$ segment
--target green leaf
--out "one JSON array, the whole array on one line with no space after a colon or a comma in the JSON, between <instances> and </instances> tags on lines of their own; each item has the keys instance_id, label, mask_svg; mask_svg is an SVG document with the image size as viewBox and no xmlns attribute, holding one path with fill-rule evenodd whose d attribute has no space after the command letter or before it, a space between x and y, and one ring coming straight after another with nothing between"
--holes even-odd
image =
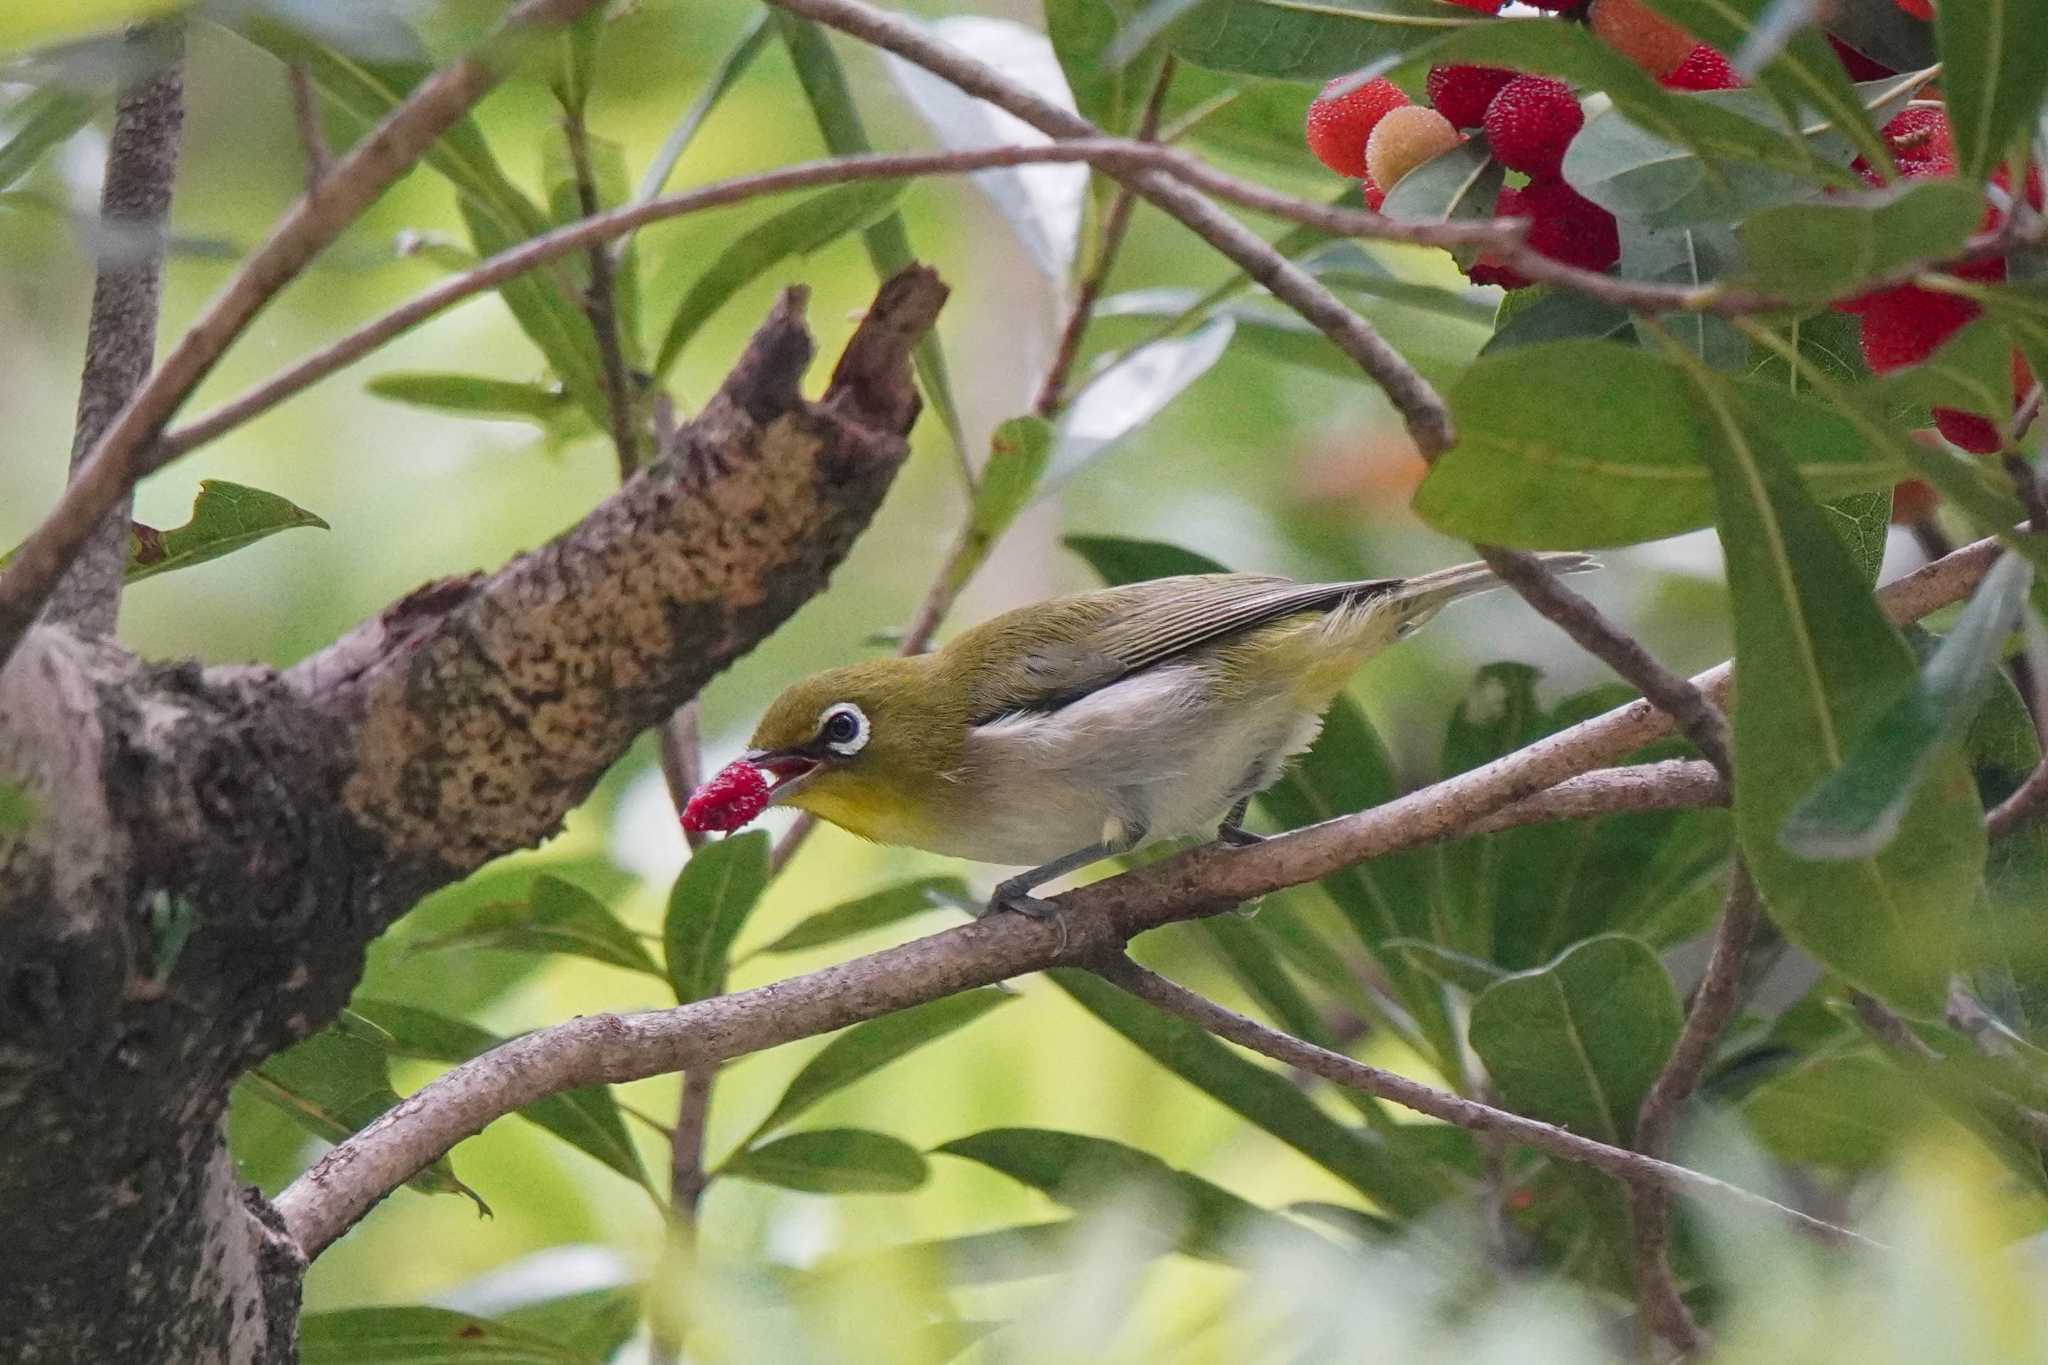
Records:
<instances>
[{"instance_id":1,"label":"green leaf","mask_svg":"<svg viewBox=\"0 0 2048 1365\"><path fill-rule=\"evenodd\" d=\"M789 1122L830 1095L849 1086L916 1049L960 1029L1011 998L1001 990L991 987L967 991L853 1026L834 1037L791 1080L772 1111L758 1125L748 1144Z\"/></svg>"},{"instance_id":2,"label":"green leaf","mask_svg":"<svg viewBox=\"0 0 2048 1365\"><path fill-rule=\"evenodd\" d=\"M1746 262L1744 283L1768 294L1818 303L1852 294L1857 286L1916 262L1958 254L1983 212L1983 195L1973 182L1922 179L1878 194L1778 206L1754 214L1737 227Z\"/></svg>"},{"instance_id":3,"label":"green leaf","mask_svg":"<svg viewBox=\"0 0 2048 1365\"><path fill-rule=\"evenodd\" d=\"M331 1143L342 1142L400 1101L387 1073L391 1037L368 1020L347 1010L330 1027L272 1056L238 1082L245 1092L283 1111L305 1130ZM481 1198L456 1178L445 1156L408 1181L408 1187L428 1194L459 1193L471 1199L483 1215L491 1211Z\"/></svg>"},{"instance_id":4,"label":"green leaf","mask_svg":"<svg viewBox=\"0 0 2048 1365\"><path fill-rule=\"evenodd\" d=\"M1604 340L1618 338L1628 345L1632 331L1631 314L1619 306L1542 284L1504 293L1496 311L1493 335L1480 347L1480 357L1543 343L1570 340Z\"/></svg>"},{"instance_id":5,"label":"green leaf","mask_svg":"<svg viewBox=\"0 0 2048 1365\"><path fill-rule=\"evenodd\" d=\"M1861 575L1790 468L1777 432L1737 409L1728 382L1696 370L1703 452L1714 472L1718 519L1734 606L1736 643L1735 728L1737 835L1773 919L1788 936L1829 967L1908 1012L1938 1012L1955 962L1955 931L1985 865L1982 813L1959 753L1940 756L1900 824L1900 836L1883 854L1851 862L1808 862L1787 852L1776 836L1793 807L1845 762L1854 745L1914 680L1912 654L1878 609Z\"/></svg>"},{"instance_id":6,"label":"green leaf","mask_svg":"<svg viewBox=\"0 0 2048 1365\"><path fill-rule=\"evenodd\" d=\"M1248 1234L1262 1234L1294 1241L1315 1236L1303 1228L1204 1179L1171 1166L1152 1154L1108 1139L1040 1128L1011 1127L984 1130L938 1146L933 1152L974 1161L1044 1193L1069 1209L1084 1210L1103 1200L1124 1200L1137 1216L1157 1217L1160 1231L1171 1231L1182 1250L1197 1256L1222 1257L1240 1248Z\"/></svg>"},{"instance_id":7,"label":"green leaf","mask_svg":"<svg viewBox=\"0 0 2048 1365\"><path fill-rule=\"evenodd\" d=\"M364 388L375 396L426 409L483 417L524 419L545 427L557 420L568 402L559 389L539 383L508 381L449 372L388 372L369 379Z\"/></svg>"},{"instance_id":8,"label":"green leaf","mask_svg":"<svg viewBox=\"0 0 2048 1365\"><path fill-rule=\"evenodd\" d=\"M1771 101L1754 89L1669 95L1662 113L1681 118L1679 127L1651 125L1619 105L1594 115L1572 142L1562 169L1566 179L1588 198L1624 218L1651 227L1738 222L1762 208L1810 198L1818 182L1863 188L1846 168L1856 152L1851 142L1826 121L1801 123L1802 137L1787 134ZM1879 122L1889 118L1905 105L1919 81L1903 76L1855 87L1856 100Z\"/></svg>"},{"instance_id":9,"label":"green leaf","mask_svg":"<svg viewBox=\"0 0 2048 1365\"><path fill-rule=\"evenodd\" d=\"M672 887L664 927L667 974L681 1004L723 993L733 942L768 882L770 842L767 832L756 830L706 844L694 852Z\"/></svg>"},{"instance_id":10,"label":"green leaf","mask_svg":"<svg viewBox=\"0 0 2048 1365\"><path fill-rule=\"evenodd\" d=\"M523 1117L655 1194L609 1086L597 1085L559 1093L528 1105L517 1112ZM402 1002L356 998L350 1010L388 1035L393 1054L458 1064L504 1043L503 1037L458 1018Z\"/></svg>"},{"instance_id":11,"label":"green leaf","mask_svg":"<svg viewBox=\"0 0 2048 1365\"><path fill-rule=\"evenodd\" d=\"M1044 7L1045 28L1080 116L1111 135L1129 134L1136 126L1158 68L1158 54L1138 63L1117 59L1129 51L1134 24L1125 24L1118 6L1109 0L1046 0Z\"/></svg>"},{"instance_id":12,"label":"green leaf","mask_svg":"<svg viewBox=\"0 0 2048 1365\"><path fill-rule=\"evenodd\" d=\"M1940 1110L1921 1086L1866 1047L1828 1048L1762 1083L1741 1104L1742 1120L1763 1146L1782 1160L1855 1172L1873 1170L1885 1164L1912 1135L1940 1118Z\"/></svg>"},{"instance_id":13,"label":"green leaf","mask_svg":"<svg viewBox=\"0 0 2048 1365\"><path fill-rule=\"evenodd\" d=\"M995 542L1029 503L1049 467L1054 445L1054 430L1042 417L1024 416L1004 420L991 435L989 456L974 494L964 535L947 566L948 592L957 593L978 568Z\"/></svg>"},{"instance_id":14,"label":"green leaf","mask_svg":"<svg viewBox=\"0 0 2048 1365\"><path fill-rule=\"evenodd\" d=\"M811 21L777 8L771 17L786 48L829 153L839 157L873 152L872 147L845 75L823 29ZM958 450L965 451L965 438L938 335L928 331L913 352L914 367L926 397ZM863 236L876 277L887 280L916 261L901 212L891 212L863 226Z\"/></svg>"},{"instance_id":15,"label":"green leaf","mask_svg":"<svg viewBox=\"0 0 2048 1365\"><path fill-rule=\"evenodd\" d=\"M1912 688L1863 735L1844 763L1789 814L1779 836L1782 846L1799 857L1824 860L1848 860L1873 857L1893 841L1909 805L1932 764L1970 724L1990 693L2009 637L2019 622L2033 567L2019 555L2002 555L1946 637L1923 666Z\"/></svg>"},{"instance_id":16,"label":"green leaf","mask_svg":"<svg viewBox=\"0 0 2048 1365\"><path fill-rule=\"evenodd\" d=\"M1229 315L1213 314L1187 335L1169 335L1150 340L1101 362L1084 388L1074 395L1058 420L1047 485L1066 482L1149 421L1211 369L1222 356L1235 330Z\"/></svg>"},{"instance_id":17,"label":"green leaf","mask_svg":"<svg viewBox=\"0 0 2048 1365\"><path fill-rule=\"evenodd\" d=\"M640 341L640 295L637 236L628 236L620 243L611 265L611 300L618 339L628 376L644 367ZM555 128L542 143L542 172L550 222L560 227L575 223L586 217L576 164L565 129ZM617 143L585 133L584 150L589 162L592 194L597 213L624 205L630 192L630 180L622 147ZM574 252L554 263L579 298L587 298L591 287L590 251Z\"/></svg>"},{"instance_id":18,"label":"green leaf","mask_svg":"<svg viewBox=\"0 0 2048 1365\"><path fill-rule=\"evenodd\" d=\"M1381 210L1386 216L1405 221L1436 222L1480 221L1492 219L1505 171L1493 158L1483 136L1476 136L1428 160L1401 178L1387 195Z\"/></svg>"},{"instance_id":19,"label":"green leaf","mask_svg":"<svg viewBox=\"0 0 2048 1365\"><path fill-rule=\"evenodd\" d=\"M517 1306L499 1309L496 1317L500 1327L544 1336L608 1362L638 1329L646 1292L643 1285L627 1284L610 1288L594 1289L521 1302Z\"/></svg>"},{"instance_id":20,"label":"green leaf","mask_svg":"<svg viewBox=\"0 0 2048 1365\"><path fill-rule=\"evenodd\" d=\"M738 40L701 85L698 94L663 143L642 179L637 198L643 201L660 196L674 170L705 121L752 64L770 37L770 12L764 9L749 20Z\"/></svg>"},{"instance_id":21,"label":"green leaf","mask_svg":"<svg viewBox=\"0 0 2048 1365\"><path fill-rule=\"evenodd\" d=\"M1936 5L1935 28L1943 66L1942 83L1954 147L1958 180L1972 186L1982 181L2022 135L2029 134L2048 90L2048 43L2042 40L2039 8L2027 0L1973 0Z\"/></svg>"},{"instance_id":22,"label":"green leaf","mask_svg":"<svg viewBox=\"0 0 2048 1365\"><path fill-rule=\"evenodd\" d=\"M480 1365L602 1365L605 1355L577 1349L548 1336L452 1310L428 1307L396 1306L345 1309L306 1315L300 1323L299 1358L305 1365L401 1365L406 1362L476 1362Z\"/></svg>"},{"instance_id":23,"label":"green leaf","mask_svg":"<svg viewBox=\"0 0 2048 1365\"><path fill-rule=\"evenodd\" d=\"M758 952L785 953L823 946L941 908L978 908L978 902L962 879L951 876L935 876L912 880L812 914Z\"/></svg>"},{"instance_id":24,"label":"green leaf","mask_svg":"<svg viewBox=\"0 0 2048 1365\"><path fill-rule=\"evenodd\" d=\"M1684 373L1662 357L1600 341L1562 341L1480 357L1450 392L1459 443L1435 462L1415 496L1414 509L1430 526L1462 538L1532 549L1568 549L1633 544L1698 528L1713 520L1713 478L1702 452L1711 435L1695 419ZM1798 472L1818 498L1891 487L1905 470L1870 447L1857 428L1828 405L1788 394L1776 386L1744 380L1735 390L1743 407L1784 435L1787 448L1798 452Z\"/></svg>"},{"instance_id":25,"label":"green leaf","mask_svg":"<svg viewBox=\"0 0 2048 1365\"><path fill-rule=\"evenodd\" d=\"M324 520L277 495L222 480L202 480L186 524L162 531L132 523L125 582L132 583L220 558L282 531L305 527L330 528Z\"/></svg>"},{"instance_id":26,"label":"green leaf","mask_svg":"<svg viewBox=\"0 0 2048 1365\"><path fill-rule=\"evenodd\" d=\"M567 953L657 976L661 972L639 938L594 895L572 882L544 873L534 876L528 900L487 902L459 926L415 942L414 949L424 951L458 948L479 948L538 954Z\"/></svg>"},{"instance_id":27,"label":"green leaf","mask_svg":"<svg viewBox=\"0 0 2048 1365\"><path fill-rule=\"evenodd\" d=\"M595 77L598 53L606 17L606 5L600 2L570 22L557 40L561 53L560 72L553 83L557 96L568 115L581 120Z\"/></svg>"},{"instance_id":28,"label":"green leaf","mask_svg":"<svg viewBox=\"0 0 2048 1365\"><path fill-rule=\"evenodd\" d=\"M1471 1005L1470 1042L1512 1108L1611 1144L1628 1145L1642 1100L1666 1060L1682 1026L1681 1008L1669 977L1654 951L1637 939L1608 934L1579 944L1546 967L1506 978L1485 990Z\"/></svg>"},{"instance_id":29,"label":"green leaf","mask_svg":"<svg viewBox=\"0 0 2048 1365\"><path fill-rule=\"evenodd\" d=\"M1107 585L1118 586L1169 576L1226 572L1221 563L1204 555L1162 542L1117 537L1076 535L1065 538L1064 545L1082 557Z\"/></svg>"},{"instance_id":30,"label":"green leaf","mask_svg":"<svg viewBox=\"0 0 2048 1365\"><path fill-rule=\"evenodd\" d=\"M1397 955L1435 978L1475 997L1508 975L1507 971L1482 959L1422 940L1394 939L1383 945L1389 953Z\"/></svg>"},{"instance_id":31,"label":"green leaf","mask_svg":"<svg viewBox=\"0 0 2048 1365\"><path fill-rule=\"evenodd\" d=\"M903 1193L922 1186L929 1172L924 1156L903 1140L881 1133L849 1127L800 1132L737 1152L719 1167L718 1174L805 1192L824 1194Z\"/></svg>"},{"instance_id":32,"label":"green leaf","mask_svg":"<svg viewBox=\"0 0 2048 1365\"><path fill-rule=\"evenodd\" d=\"M64 142L90 121L96 104L87 94L53 83L34 90L5 109L5 125L12 130L0 145L0 190L6 190L33 170L44 154Z\"/></svg>"},{"instance_id":33,"label":"green leaf","mask_svg":"<svg viewBox=\"0 0 2048 1365\"><path fill-rule=\"evenodd\" d=\"M1289 3L1285 0L1204 0L1166 29L1165 45L1181 59L1210 69L1294 80L1326 80L1406 50L1446 30L1494 22L1435 0L1327 0L1314 4Z\"/></svg>"},{"instance_id":34,"label":"green leaf","mask_svg":"<svg viewBox=\"0 0 2048 1365\"><path fill-rule=\"evenodd\" d=\"M739 233L690 286L666 329L655 358L654 371L657 377L666 377L692 336L740 289L790 257L808 255L891 211L908 183L901 180L876 180L842 185L814 194Z\"/></svg>"},{"instance_id":35,"label":"green leaf","mask_svg":"<svg viewBox=\"0 0 2048 1365\"><path fill-rule=\"evenodd\" d=\"M1278 1073L1250 1061L1191 1023L1160 1012L1087 971L1059 968L1048 975L1081 1005L1163 1066L1271 1135L1317 1162L1391 1213L1406 1217L1416 1216L1440 1199L1445 1190L1435 1171L1403 1158L1373 1135L1347 1130Z\"/></svg>"}]
</instances>

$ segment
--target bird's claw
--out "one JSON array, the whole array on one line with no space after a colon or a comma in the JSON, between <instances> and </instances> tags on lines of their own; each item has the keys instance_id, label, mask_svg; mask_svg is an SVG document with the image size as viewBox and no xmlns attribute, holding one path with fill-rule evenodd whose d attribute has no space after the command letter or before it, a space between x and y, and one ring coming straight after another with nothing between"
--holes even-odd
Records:
<instances>
[{"instance_id":1,"label":"bird's claw","mask_svg":"<svg viewBox=\"0 0 2048 1365\"><path fill-rule=\"evenodd\" d=\"M1254 832L1235 825L1226 824L1218 828L1216 835L1217 842L1230 847L1247 847L1265 842L1266 836Z\"/></svg>"},{"instance_id":2,"label":"bird's claw","mask_svg":"<svg viewBox=\"0 0 2048 1365\"><path fill-rule=\"evenodd\" d=\"M1035 920L1052 923L1059 932L1060 941L1057 951L1064 952L1067 944L1067 926L1059 906L1052 901L1021 891L1007 891L999 887L984 907L979 917L985 917L1003 910L1010 910Z\"/></svg>"}]
</instances>

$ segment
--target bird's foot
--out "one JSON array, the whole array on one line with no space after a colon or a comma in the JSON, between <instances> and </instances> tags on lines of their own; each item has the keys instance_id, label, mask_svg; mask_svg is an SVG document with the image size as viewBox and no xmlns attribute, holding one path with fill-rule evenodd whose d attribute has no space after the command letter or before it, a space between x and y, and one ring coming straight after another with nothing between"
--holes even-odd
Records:
<instances>
[{"instance_id":1,"label":"bird's foot","mask_svg":"<svg viewBox=\"0 0 2048 1365\"><path fill-rule=\"evenodd\" d=\"M1034 920L1049 921L1058 931L1059 939L1056 952L1064 954L1068 941L1067 924L1059 906L1052 901L1032 895L1024 889L1011 890L999 885L978 918L982 918L1004 910L1016 912Z\"/></svg>"},{"instance_id":2,"label":"bird's foot","mask_svg":"<svg viewBox=\"0 0 2048 1365\"><path fill-rule=\"evenodd\" d=\"M1225 825L1218 828L1216 836L1218 842L1230 847L1246 847L1265 842L1267 836L1233 825Z\"/></svg>"}]
</instances>

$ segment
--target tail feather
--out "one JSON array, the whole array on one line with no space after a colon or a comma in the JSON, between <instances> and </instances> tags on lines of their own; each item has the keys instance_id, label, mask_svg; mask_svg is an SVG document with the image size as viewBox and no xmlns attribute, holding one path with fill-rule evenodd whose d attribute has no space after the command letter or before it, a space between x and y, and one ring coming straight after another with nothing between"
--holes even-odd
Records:
<instances>
[{"instance_id":1,"label":"tail feather","mask_svg":"<svg viewBox=\"0 0 2048 1365\"><path fill-rule=\"evenodd\" d=\"M1486 563L1474 562L1404 579L1391 596L1402 617L1398 633L1404 635L1424 624L1447 603L1503 586L1498 576ZM1603 567L1591 555L1579 552L1547 552L1536 556L1549 570L1564 574L1593 571Z\"/></svg>"}]
</instances>

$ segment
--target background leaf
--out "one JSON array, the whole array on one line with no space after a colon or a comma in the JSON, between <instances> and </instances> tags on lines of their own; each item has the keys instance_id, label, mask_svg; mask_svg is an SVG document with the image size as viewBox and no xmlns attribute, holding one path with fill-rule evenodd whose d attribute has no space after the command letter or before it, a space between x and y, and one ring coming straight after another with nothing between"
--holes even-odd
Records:
<instances>
[{"instance_id":1,"label":"background leaf","mask_svg":"<svg viewBox=\"0 0 2048 1365\"><path fill-rule=\"evenodd\" d=\"M956 876L938 876L915 879L812 914L758 951L772 953L792 952L836 942L940 908L979 908L965 882Z\"/></svg>"},{"instance_id":2,"label":"background leaf","mask_svg":"<svg viewBox=\"0 0 2048 1365\"><path fill-rule=\"evenodd\" d=\"M656 976L661 972L637 936L596 897L573 882L545 873L534 876L527 900L486 902L463 922L447 930L418 939L409 946L415 949L483 948L535 954L569 953Z\"/></svg>"},{"instance_id":3,"label":"background leaf","mask_svg":"<svg viewBox=\"0 0 2048 1365\"><path fill-rule=\"evenodd\" d=\"M128 561L123 577L127 584L204 563L244 548L281 531L306 527L330 529L326 521L278 495L222 480L202 480L187 523L163 532L138 526L131 530Z\"/></svg>"},{"instance_id":4,"label":"background leaf","mask_svg":"<svg viewBox=\"0 0 2048 1365\"><path fill-rule=\"evenodd\" d=\"M928 1173L926 1160L915 1148L889 1135L860 1129L840 1128L798 1132L736 1153L719 1167L717 1174L818 1194L903 1193L923 1185Z\"/></svg>"},{"instance_id":5,"label":"background leaf","mask_svg":"<svg viewBox=\"0 0 2048 1365\"><path fill-rule=\"evenodd\" d=\"M1979 0L1975 3L1936 5L1935 21L1958 177L1972 183L1983 179L2038 117L2044 94L2048 92L2048 42L2042 41L2039 10L2022 0Z\"/></svg>"},{"instance_id":6,"label":"background leaf","mask_svg":"<svg viewBox=\"0 0 2048 1365\"><path fill-rule=\"evenodd\" d=\"M694 852L673 885L663 928L667 974L680 1004L718 995L724 991L732 944L766 886L769 875L770 840L766 831L755 830L705 844Z\"/></svg>"}]
</instances>

